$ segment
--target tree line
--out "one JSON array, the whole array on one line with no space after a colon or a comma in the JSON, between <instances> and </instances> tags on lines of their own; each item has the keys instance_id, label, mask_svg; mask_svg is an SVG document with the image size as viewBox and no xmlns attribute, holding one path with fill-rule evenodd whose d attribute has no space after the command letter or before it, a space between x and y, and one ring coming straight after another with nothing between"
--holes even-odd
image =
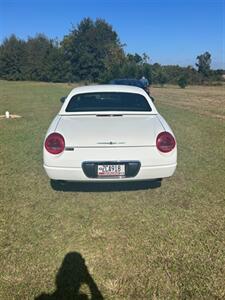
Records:
<instances>
[{"instance_id":1,"label":"tree line","mask_svg":"<svg viewBox=\"0 0 225 300\"><path fill-rule=\"evenodd\" d=\"M192 66L184 67L176 65L168 65L164 66L157 63L151 64L149 56L145 53L141 54L135 53L136 54L125 53L123 44L121 43L117 33L113 30L112 26L102 19L93 20L89 18L84 18L77 26L73 26L70 32L60 41L49 38L43 34L38 34L34 37L30 37L26 40L19 39L15 35L5 38L0 47L0 78L8 80L26 80L54 82L76 82L80 81L91 82L100 82L104 83L114 78L138 78L145 76L151 83L163 85L166 83L179 84L182 88L189 84L201 84L222 81L223 79L224 70L212 70L210 66L211 64L211 55L208 51L196 57L196 68Z\"/></svg>"}]
</instances>

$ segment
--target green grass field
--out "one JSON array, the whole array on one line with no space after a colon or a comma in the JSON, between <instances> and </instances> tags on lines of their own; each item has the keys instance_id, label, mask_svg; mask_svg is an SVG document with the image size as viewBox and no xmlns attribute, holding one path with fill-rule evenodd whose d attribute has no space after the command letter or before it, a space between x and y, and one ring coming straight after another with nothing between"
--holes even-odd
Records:
<instances>
[{"instance_id":1,"label":"green grass field","mask_svg":"<svg viewBox=\"0 0 225 300\"><path fill-rule=\"evenodd\" d=\"M76 188L72 191L57 192L52 189L42 167L42 143L47 129L53 117L60 108L59 98L72 89L73 85L24 82L10 82L0 81L0 115L6 111L23 116L19 119L0 120L0 299L32 299L44 293L54 295L49 298L43 296L39 299L66 299L66 293L74 293L74 299L92 299L101 299L100 293L106 299L225 299L225 93L225 87L189 87L185 89L170 86L163 88L153 88L157 108L170 124L176 134L178 145L178 169L173 177L163 181L160 188L145 188L145 186L110 186L109 192L105 186ZM60 293L65 295L60 298Z\"/></svg>"}]
</instances>

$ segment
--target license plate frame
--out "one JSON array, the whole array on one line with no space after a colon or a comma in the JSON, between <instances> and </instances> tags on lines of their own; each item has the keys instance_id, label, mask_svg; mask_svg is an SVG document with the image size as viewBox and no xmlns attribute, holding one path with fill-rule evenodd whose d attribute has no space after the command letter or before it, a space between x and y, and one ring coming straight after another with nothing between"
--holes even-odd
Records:
<instances>
[{"instance_id":1,"label":"license plate frame","mask_svg":"<svg viewBox=\"0 0 225 300\"><path fill-rule=\"evenodd\" d=\"M119 163L117 164L98 164L97 169L97 176L100 177L124 177L126 175L125 164L121 164Z\"/></svg>"}]
</instances>

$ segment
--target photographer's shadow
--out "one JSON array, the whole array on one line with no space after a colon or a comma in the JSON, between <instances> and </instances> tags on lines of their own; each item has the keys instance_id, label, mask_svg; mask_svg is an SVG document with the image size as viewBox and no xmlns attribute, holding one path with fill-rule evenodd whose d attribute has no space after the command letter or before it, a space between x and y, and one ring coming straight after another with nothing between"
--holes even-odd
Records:
<instances>
[{"instance_id":1,"label":"photographer's shadow","mask_svg":"<svg viewBox=\"0 0 225 300\"><path fill-rule=\"evenodd\" d=\"M85 266L85 261L81 254L77 252L71 252L66 255L58 272L56 276L56 291L51 294L47 294L43 293L34 299L39 300L86 300L90 299L95 300L102 300L104 299L94 280L91 276L86 265ZM86 284L90 291L91 299L87 295L81 292L80 293L80 289L82 284Z\"/></svg>"}]
</instances>

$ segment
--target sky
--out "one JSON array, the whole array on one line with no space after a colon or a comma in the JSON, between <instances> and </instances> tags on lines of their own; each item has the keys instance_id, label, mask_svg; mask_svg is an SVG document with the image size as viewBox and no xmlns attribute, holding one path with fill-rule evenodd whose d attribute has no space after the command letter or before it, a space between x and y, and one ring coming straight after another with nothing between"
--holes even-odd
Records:
<instances>
[{"instance_id":1,"label":"sky","mask_svg":"<svg viewBox=\"0 0 225 300\"><path fill-rule=\"evenodd\" d=\"M0 44L7 37L13 33L20 38L25 39L29 36L34 36L38 33L43 33L51 38L57 38L62 41L64 35L68 34L73 26L75 26L85 17L90 17L93 19L102 18L112 25L114 30L118 33L121 43L126 45L123 50L128 53L147 53L150 58L150 63L171 64L178 64L182 66L195 65L197 56L208 50L212 56L212 68L216 69L221 68L225 69L225 0L106 0L0 0Z\"/></svg>"}]
</instances>

